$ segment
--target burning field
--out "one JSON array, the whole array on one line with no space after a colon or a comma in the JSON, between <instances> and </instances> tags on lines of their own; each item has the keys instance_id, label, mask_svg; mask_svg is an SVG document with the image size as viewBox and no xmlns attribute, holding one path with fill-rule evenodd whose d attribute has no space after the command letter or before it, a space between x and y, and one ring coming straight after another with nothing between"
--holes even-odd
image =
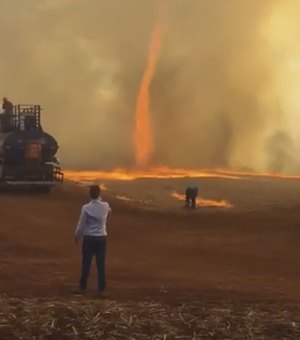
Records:
<instances>
[{"instance_id":1,"label":"burning field","mask_svg":"<svg viewBox=\"0 0 300 340\"><path fill-rule=\"evenodd\" d=\"M221 170L204 170L170 169L163 166L148 170L130 170L118 169L110 172L100 171L66 171L66 179L85 186L94 183L101 185L103 191L127 203L134 203L147 209L166 211L180 211L184 204L186 187L192 183L199 187L199 195L197 199L197 212L210 211L242 211L271 210L278 207L287 208L298 203L298 193L300 189L300 177L268 173L263 174Z\"/></svg>"},{"instance_id":2,"label":"burning field","mask_svg":"<svg viewBox=\"0 0 300 340\"><path fill-rule=\"evenodd\" d=\"M5 47L1 56L4 89L23 100L32 98L33 92L50 110L44 121L60 140L66 181L49 195L31 195L0 193L0 340L130 339L175 340L229 339L244 340L300 340L300 334L300 228L300 193L299 130L296 123L299 119L299 7L294 0L196 1L191 0L69 1L5 1L0 22L0 38ZM108 250L107 263L108 299L99 301L95 294L97 274L92 269L87 294L78 298L70 294L80 275L81 250L72 240L81 206L89 200L86 188L91 183L101 185L102 197L113 207L108 222ZM185 190L189 185L198 186L197 209L185 209Z\"/></svg>"},{"instance_id":3,"label":"burning field","mask_svg":"<svg viewBox=\"0 0 300 340\"><path fill-rule=\"evenodd\" d=\"M281 190L286 190L284 183L290 180L300 180L300 176L285 175L281 173L268 172L264 173L234 171L227 168L223 169L216 168L202 169L180 168L155 165L155 152L159 151L153 126L154 116L153 107L150 94L162 51L163 42L167 31L168 21L166 17L167 9L171 10L170 5L166 0L157 1L158 6L155 12L154 26L149 41L148 51L135 103L134 130L132 141L134 152L134 165L128 168L119 168L109 171L66 171L66 178L81 184L96 182L102 185L102 189L107 191L123 202L142 204L147 208L167 210L178 207L183 205L185 198L184 194L186 186L192 183L199 187L200 194L197 200L198 207L203 209L208 208L216 210L253 210L281 205ZM289 158L284 149L287 141L282 140L275 153L281 155L285 160ZM290 204L290 199L296 200L298 187L297 185L291 197L282 204L286 205ZM175 140L171 140L169 146L171 151ZM222 159L223 154L219 154L217 158ZM191 153L193 149L189 149L186 154ZM290 195L289 187L287 183L287 189ZM209 144L206 149L213 147ZM270 183L273 188L269 191ZM166 121L167 125L173 122ZM184 136L178 136L180 140Z\"/></svg>"}]
</instances>

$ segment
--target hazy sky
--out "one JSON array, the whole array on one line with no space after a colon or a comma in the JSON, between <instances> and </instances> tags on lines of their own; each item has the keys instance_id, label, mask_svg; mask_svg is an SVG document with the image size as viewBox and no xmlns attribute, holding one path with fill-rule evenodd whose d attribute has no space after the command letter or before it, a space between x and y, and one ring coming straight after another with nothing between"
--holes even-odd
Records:
<instances>
[{"instance_id":1,"label":"hazy sky","mask_svg":"<svg viewBox=\"0 0 300 340\"><path fill-rule=\"evenodd\" d=\"M171 166L202 167L224 167L297 172L300 152L299 118L300 62L300 23L297 16L300 9L300 1L294 0L166 0L165 34L156 73L151 86L151 108L155 148L152 162ZM119 166L132 166L134 162L133 138L135 103L146 60L149 42L160 0L1 0L0 25L1 52L0 57L0 93L18 103L39 103L44 107L43 126L56 137L61 147L60 158L65 167L84 168L111 168Z\"/></svg>"}]
</instances>

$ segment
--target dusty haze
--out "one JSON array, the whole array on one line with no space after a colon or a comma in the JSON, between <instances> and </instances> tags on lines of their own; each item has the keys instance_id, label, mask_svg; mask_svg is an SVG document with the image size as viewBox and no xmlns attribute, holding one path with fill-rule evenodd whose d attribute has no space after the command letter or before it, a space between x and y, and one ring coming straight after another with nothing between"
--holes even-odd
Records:
<instances>
[{"instance_id":1,"label":"dusty haze","mask_svg":"<svg viewBox=\"0 0 300 340\"><path fill-rule=\"evenodd\" d=\"M223 167L290 172L299 172L299 133L300 45L299 0L171 0L166 2L165 32L160 57L150 91L154 146L152 164L186 167ZM129 167L134 165L134 148L133 144L135 103L146 61L150 38L160 1L156 0L2 0L0 16L0 73L1 77L0 92L17 103L39 103L44 107L43 126L58 139L61 148L60 157L64 167L106 169L122 166Z\"/></svg>"}]
</instances>

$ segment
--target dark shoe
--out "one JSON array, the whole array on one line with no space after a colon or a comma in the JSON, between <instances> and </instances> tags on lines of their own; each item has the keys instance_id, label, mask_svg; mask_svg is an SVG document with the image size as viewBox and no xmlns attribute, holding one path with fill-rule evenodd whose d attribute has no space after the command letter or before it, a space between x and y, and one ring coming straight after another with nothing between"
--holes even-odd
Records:
<instances>
[{"instance_id":1,"label":"dark shoe","mask_svg":"<svg viewBox=\"0 0 300 340\"><path fill-rule=\"evenodd\" d=\"M98 296L101 298L106 298L107 296L107 292L104 290L100 290L102 291L98 291Z\"/></svg>"},{"instance_id":2,"label":"dark shoe","mask_svg":"<svg viewBox=\"0 0 300 340\"><path fill-rule=\"evenodd\" d=\"M76 289L75 289L71 292L75 295L83 295L85 292L85 290L78 288Z\"/></svg>"}]
</instances>

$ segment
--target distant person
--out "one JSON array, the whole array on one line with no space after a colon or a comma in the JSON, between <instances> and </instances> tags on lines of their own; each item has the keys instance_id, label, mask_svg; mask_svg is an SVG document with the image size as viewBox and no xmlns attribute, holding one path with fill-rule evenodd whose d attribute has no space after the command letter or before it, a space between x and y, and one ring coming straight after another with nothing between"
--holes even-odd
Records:
<instances>
[{"instance_id":1,"label":"distant person","mask_svg":"<svg viewBox=\"0 0 300 340\"><path fill-rule=\"evenodd\" d=\"M196 207L196 201L198 194L198 187L196 186L188 186L185 193L186 195L186 203L185 207L195 209Z\"/></svg>"},{"instance_id":2,"label":"distant person","mask_svg":"<svg viewBox=\"0 0 300 340\"><path fill-rule=\"evenodd\" d=\"M5 97L4 96L3 101L2 107L4 114L11 115L13 114L13 106L12 102L11 102Z\"/></svg>"},{"instance_id":3,"label":"distant person","mask_svg":"<svg viewBox=\"0 0 300 340\"><path fill-rule=\"evenodd\" d=\"M6 131L10 131L12 125L13 115L13 104L5 97L4 96L2 106L3 112L1 115L1 130Z\"/></svg>"},{"instance_id":4,"label":"distant person","mask_svg":"<svg viewBox=\"0 0 300 340\"><path fill-rule=\"evenodd\" d=\"M89 274L93 257L96 258L98 277L98 290L99 296L104 297L106 296L106 288L105 265L106 252L107 232L106 224L107 218L111 211L110 205L102 200L100 196L101 190L99 186L94 185L89 188L89 194L91 198L91 201L82 207L78 224L75 233L75 242L76 244L81 237L83 238L82 247L82 264L81 277L79 283L79 289L73 292L80 295L86 291Z\"/></svg>"}]
</instances>

